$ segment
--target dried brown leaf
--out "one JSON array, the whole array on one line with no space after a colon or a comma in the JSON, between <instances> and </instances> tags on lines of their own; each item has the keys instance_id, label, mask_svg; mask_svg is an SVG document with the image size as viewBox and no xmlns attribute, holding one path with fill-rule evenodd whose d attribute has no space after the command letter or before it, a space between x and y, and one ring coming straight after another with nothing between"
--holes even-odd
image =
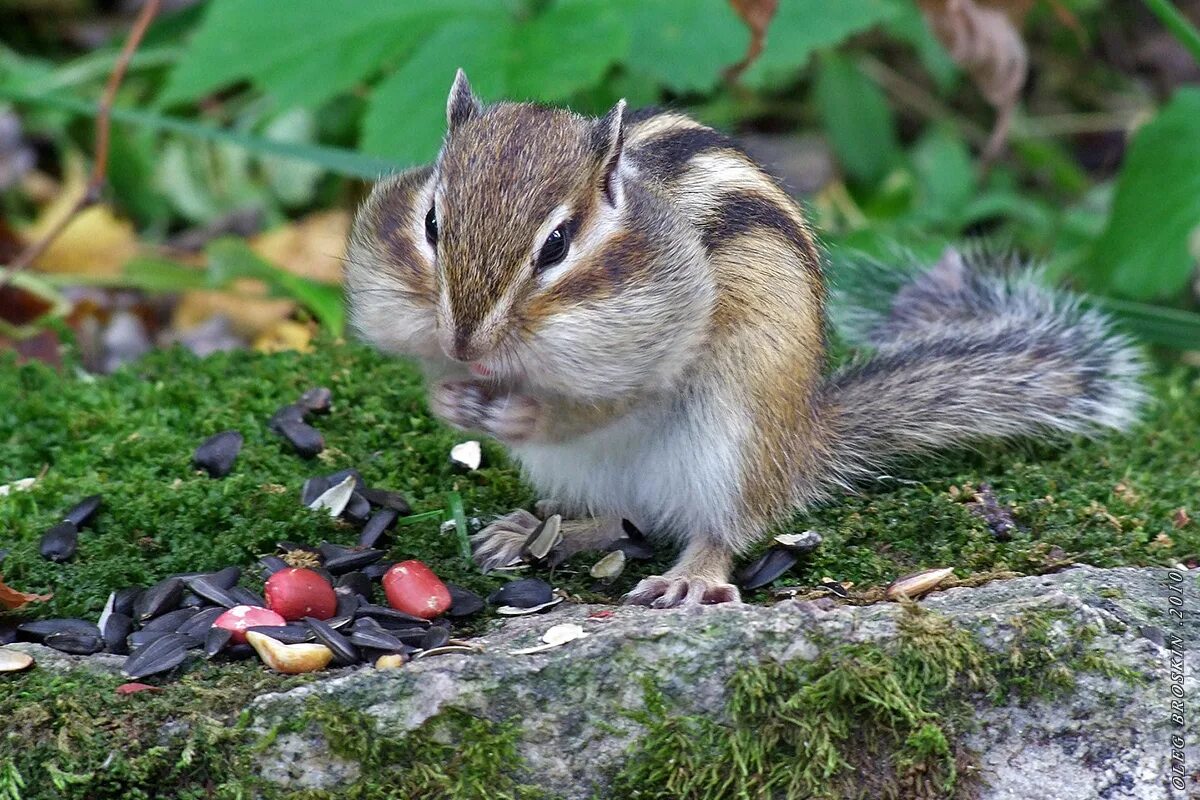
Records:
<instances>
[{"instance_id":1,"label":"dried brown leaf","mask_svg":"<svg viewBox=\"0 0 1200 800\"><path fill-rule=\"evenodd\" d=\"M998 111L993 128L983 154L985 164L998 156L1006 141L1019 97L1028 75L1028 53L1023 40L1012 18L1001 9L981 6L974 0L920 0L921 9L929 27L946 48L953 60L969 74L982 95Z\"/></svg>"},{"instance_id":2,"label":"dried brown leaf","mask_svg":"<svg viewBox=\"0 0 1200 800\"><path fill-rule=\"evenodd\" d=\"M42 602L50 599L53 594L40 595L21 592L6 585L0 576L0 608L7 610L16 610L31 602Z\"/></svg>"},{"instance_id":3,"label":"dried brown leaf","mask_svg":"<svg viewBox=\"0 0 1200 800\"><path fill-rule=\"evenodd\" d=\"M751 38L745 55L740 61L725 70L725 79L730 82L736 81L740 76L761 54L766 42L766 31L776 12L779 0L730 0L730 5L750 30Z\"/></svg>"}]
</instances>

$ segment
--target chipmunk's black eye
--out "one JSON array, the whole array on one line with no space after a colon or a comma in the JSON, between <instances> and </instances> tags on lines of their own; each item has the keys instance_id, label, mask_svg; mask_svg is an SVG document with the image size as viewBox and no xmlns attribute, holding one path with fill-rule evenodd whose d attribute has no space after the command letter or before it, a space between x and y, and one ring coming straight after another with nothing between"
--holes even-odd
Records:
<instances>
[{"instance_id":1,"label":"chipmunk's black eye","mask_svg":"<svg viewBox=\"0 0 1200 800\"><path fill-rule=\"evenodd\" d=\"M570 244L570 235L568 227L566 223L560 225L548 236L537 257L535 266L538 271L561 262L567 255Z\"/></svg>"},{"instance_id":2,"label":"chipmunk's black eye","mask_svg":"<svg viewBox=\"0 0 1200 800\"><path fill-rule=\"evenodd\" d=\"M438 237L438 224L435 209L432 205L425 219L425 231L428 242L432 245L436 245Z\"/></svg>"}]
</instances>

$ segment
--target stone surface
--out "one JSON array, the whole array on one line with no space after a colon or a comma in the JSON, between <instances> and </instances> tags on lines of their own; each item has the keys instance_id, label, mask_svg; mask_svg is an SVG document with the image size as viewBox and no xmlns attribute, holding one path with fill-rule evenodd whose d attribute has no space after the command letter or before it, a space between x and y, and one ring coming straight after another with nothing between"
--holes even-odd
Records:
<instances>
[{"instance_id":1,"label":"stone surface","mask_svg":"<svg viewBox=\"0 0 1200 800\"><path fill-rule=\"evenodd\" d=\"M566 799L605 796L605 786L641 730L619 710L641 707L643 678L652 675L677 712L721 716L726 698L726 681L735 670L750 663L814 658L826 648L853 642L880 642L896 637L901 608L892 602L858 608L827 602L786 601L770 607L735 605L664 611L635 608L605 609L564 603L545 615L504 620L481 639L485 653L420 659L400 670L359 669L281 694L263 695L254 704L255 725L264 731L293 717L320 696L366 712L398 736L451 707L491 719L516 721L528 780ZM985 647L1003 651L1020 633L1011 622L1025 615L1055 612L1050 637L1094 633L1093 647L1109 663L1132 668L1145 678L1140 684L1095 673L1080 673L1075 691L1050 701L976 708L978 725L964 743L978 754L986 800L1176 800L1200 789L1192 777L1184 792L1170 786L1171 735L1186 737L1186 760L1193 770L1200 768L1199 710L1189 712L1187 730L1171 726L1171 636L1181 636L1184 658L1194 666L1200 653L1200 592L1197 572L1183 573L1184 623L1170 618L1166 569L1096 569L1083 567L1054 575L1024 578L934 593L921 604L976 632ZM357 766L334 757L318 734L280 736L262 756L266 777L296 787L335 787L356 775ZM545 629L562 622L578 622L591 635L549 652L514 657L510 651L536 644ZM1186 695L1195 698L1196 677L1187 677Z\"/></svg>"}]
</instances>

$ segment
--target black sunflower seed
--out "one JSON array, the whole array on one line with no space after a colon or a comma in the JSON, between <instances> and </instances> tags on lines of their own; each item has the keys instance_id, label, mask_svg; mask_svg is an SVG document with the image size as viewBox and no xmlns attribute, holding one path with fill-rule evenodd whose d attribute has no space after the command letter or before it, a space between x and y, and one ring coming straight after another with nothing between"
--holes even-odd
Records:
<instances>
[{"instance_id":1,"label":"black sunflower seed","mask_svg":"<svg viewBox=\"0 0 1200 800\"><path fill-rule=\"evenodd\" d=\"M649 560L655 556L655 551L652 545L646 540L637 540L630 538L623 538L613 542L609 549L610 551L617 550L621 550L625 555L627 559L634 560Z\"/></svg>"},{"instance_id":2,"label":"black sunflower seed","mask_svg":"<svg viewBox=\"0 0 1200 800\"><path fill-rule=\"evenodd\" d=\"M275 431L289 443L298 455L304 458L312 458L324 450L325 445L323 437L319 431L305 423L288 420L283 420L275 427Z\"/></svg>"},{"instance_id":3,"label":"black sunflower seed","mask_svg":"<svg viewBox=\"0 0 1200 800\"><path fill-rule=\"evenodd\" d=\"M349 467L329 474L325 476L331 486L337 485L343 482L347 477L353 477L355 491L357 491L366 484L359 470Z\"/></svg>"},{"instance_id":4,"label":"black sunflower seed","mask_svg":"<svg viewBox=\"0 0 1200 800\"><path fill-rule=\"evenodd\" d=\"M213 478L223 478L231 472L237 457L244 443L244 439L241 433L235 430L226 430L213 435L204 440L196 449L193 456L193 464L204 470Z\"/></svg>"},{"instance_id":5,"label":"black sunflower seed","mask_svg":"<svg viewBox=\"0 0 1200 800\"><path fill-rule=\"evenodd\" d=\"M124 655L128 653L127 637L131 634L133 627L133 619L127 615L114 612L109 614L101 631L106 650L111 653Z\"/></svg>"},{"instance_id":6,"label":"black sunflower seed","mask_svg":"<svg viewBox=\"0 0 1200 800\"><path fill-rule=\"evenodd\" d=\"M469 616L479 612L484 608L484 602L482 598L470 591L452 584L446 584L450 594L452 602L451 607L446 611L445 616L453 618L460 618Z\"/></svg>"},{"instance_id":7,"label":"black sunflower seed","mask_svg":"<svg viewBox=\"0 0 1200 800\"><path fill-rule=\"evenodd\" d=\"M59 651L75 655L90 655L98 652L104 648L104 641L100 636L66 631L51 634L45 637L43 644Z\"/></svg>"},{"instance_id":8,"label":"black sunflower seed","mask_svg":"<svg viewBox=\"0 0 1200 800\"><path fill-rule=\"evenodd\" d=\"M189 580L188 585L192 592L211 603L228 608L240 604L228 588L223 588L211 576L203 575Z\"/></svg>"},{"instance_id":9,"label":"black sunflower seed","mask_svg":"<svg viewBox=\"0 0 1200 800\"><path fill-rule=\"evenodd\" d=\"M444 628L435 626L430 628L426 633L419 646L421 650L427 650L443 646L448 642L450 637L449 631Z\"/></svg>"},{"instance_id":10,"label":"black sunflower seed","mask_svg":"<svg viewBox=\"0 0 1200 800\"><path fill-rule=\"evenodd\" d=\"M364 597L369 597L371 592L371 582L364 572L360 571L353 571L342 574L338 577L335 585L335 590L342 589L348 590L350 593L360 595Z\"/></svg>"},{"instance_id":11,"label":"black sunflower seed","mask_svg":"<svg viewBox=\"0 0 1200 800\"><path fill-rule=\"evenodd\" d=\"M365 603L359 606L357 613L357 618L368 617L374 619L386 627L417 625L427 626L430 624L428 620L388 607Z\"/></svg>"},{"instance_id":12,"label":"black sunflower seed","mask_svg":"<svg viewBox=\"0 0 1200 800\"><path fill-rule=\"evenodd\" d=\"M48 529L42 536L39 547L39 554L45 559L60 563L70 559L77 549L79 530L73 522L63 521Z\"/></svg>"},{"instance_id":13,"label":"black sunflower seed","mask_svg":"<svg viewBox=\"0 0 1200 800\"><path fill-rule=\"evenodd\" d=\"M19 623L18 620L0 618L0 645L5 645L10 644L16 641L19 633L18 628Z\"/></svg>"},{"instance_id":14,"label":"black sunflower seed","mask_svg":"<svg viewBox=\"0 0 1200 800\"><path fill-rule=\"evenodd\" d=\"M298 624L291 624L280 626L252 626L245 630L259 633L286 644L297 644L312 641L312 633L306 626Z\"/></svg>"},{"instance_id":15,"label":"black sunflower seed","mask_svg":"<svg viewBox=\"0 0 1200 800\"><path fill-rule=\"evenodd\" d=\"M372 508L368 500L360 492L356 491L351 494L349 501L342 512L341 517L347 521L355 525L361 525L368 521L371 515Z\"/></svg>"},{"instance_id":16,"label":"black sunflower seed","mask_svg":"<svg viewBox=\"0 0 1200 800\"><path fill-rule=\"evenodd\" d=\"M171 635L175 635L175 631L165 629L147 630L143 629L130 633L127 638L127 645L129 649L136 650L144 647L158 640Z\"/></svg>"},{"instance_id":17,"label":"black sunflower seed","mask_svg":"<svg viewBox=\"0 0 1200 800\"><path fill-rule=\"evenodd\" d=\"M201 597L190 591L185 591L182 599L180 602L180 608L188 608L198 610L209 605L208 601Z\"/></svg>"},{"instance_id":18,"label":"black sunflower seed","mask_svg":"<svg viewBox=\"0 0 1200 800\"><path fill-rule=\"evenodd\" d=\"M318 642L328 647L333 653L336 662L342 666L358 663L361 659L360 654L347 637L324 621L310 617L305 617L304 621Z\"/></svg>"},{"instance_id":19,"label":"black sunflower seed","mask_svg":"<svg viewBox=\"0 0 1200 800\"><path fill-rule=\"evenodd\" d=\"M348 589L335 590L336 601L335 616L353 618L361 602L358 595Z\"/></svg>"},{"instance_id":20,"label":"black sunflower seed","mask_svg":"<svg viewBox=\"0 0 1200 800\"><path fill-rule=\"evenodd\" d=\"M173 633L169 633L135 650L126 660L122 670L126 676L136 679L168 671L182 664L188 657L187 651L195 642L189 637Z\"/></svg>"},{"instance_id":21,"label":"black sunflower seed","mask_svg":"<svg viewBox=\"0 0 1200 800\"><path fill-rule=\"evenodd\" d=\"M142 587L129 587L117 591L114 597L112 609L113 613L118 613L133 616L135 604L138 598L144 590Z\"/></svg>"},{"instance_id":22,"label":"black sunflower seed","mask_svg":"<svg viewBox=\"0 0 1200 800\"><path fill-rule=\"evenodd\" d=\"M264 577L269 577L280 570L288 568L287 563L280 557L272 555L267 555L260 558L259 562L262 568L262 573Z\"/></svg>"},{"instance_id":23,"label":"black sunflower seed","mask_svg":"<svg viewBox=\"0 0 1200 800\"><path fill-rule=\"evenodd\" d=\"M83 528L91 522L102 503L102 495L96 494L87 497L72 506L64 515L63 520L72 523L78 528Z\"/></svg>"},{"instance_id":24,"label":"black sunflower seed","mask_svg":"<svg viewBox=\"0 0 1200 800\"><path fill-rule=\"evenodd\" d=\"M179 605L183 597L185 586L183 580L177 577L169 577L157 583L145 591L139 596L135 605L133 617L138 620L144 621L176 609Z\"/></svg>"},{"instance_id":25,"label":"black sunflower seed","mask_svg":"<svg viewBox=\"0 0 1200 800\"><path fill-rule=\"evenodd\" d=\"M798 554L794 551L781 547L770 547L763 556L739 572L736 579L737 585L746 590L753 590L769 584L791 569L798 559Z\"/></svg>"},{"instance_id":26,"label":"black sunflower seed","mask_svg":"<svg viewBox=\"0 0 1200 800\"><path fill-rule=\"evenodd\" d=\"M232 644L227 646L223 653L224 657L230 660L245 660L255 655L255 650L249 644Z\"/></svg>"},{"instance_id":27,"label":"black sunflower seed","mask_svg":"<svg viewBox=\"0 0 1200 800\"><path fill-rule=\"evenodd\" d=\"M177 628L175 632L192 637L204 637L212 627L215 620L227 610L223 607L209 607L199 611Z\"/></svg>"},{"instance_id":28,"label":"black sunflower seed","mask_svg":"<svg viewBox=\"0 0 1200 800\"><path fill-rule=\"evenodd\" d=\"M174 632L198 613L200 609L190 608L181 608L174 611L165 613L144 623L142 630L148 631L153 630L163 630Z\"/></svg>"},{"instance_id":29,"label":"black sunflower seed","mask_svg":"<svg viewBox=\"0 0 1200 800\"><path fill-rule=\"evenodd\" d=\"M302 487L301 494L301 501L304 506L311 506L313 502L333 485L326 477L320 476L315 476L307 479Z\"/></svg>"},{"instance_id":30,"label":"black sunflower seed","mask_svg":"<svg viewBox=\"0 0 1200 800\"><path fill-rule=\"evenodd\" d=\"M226 648L232 636L232 631L224 628L211 627L205 635L204 643L203 647L206 657L211 659Z\"/></svg>"},{"instance_id":31,"label":"black sunflower seed","mask_svg":"<svg viewBox=\"0 0 1200 800\"><path fill-rule=\"evenodd\" d=\"M363 495L371 504L377 507L394 510L401 516L406 516L412 513L412 509L403 495L399 492L379 488L360 486L357 491Z\"/></svg>"},{"instance_id":32,"label":"black sunflower seed","mask_svg":"<svg viewBox=\"0 0 1200 800\"><path fill-rule=\"evenodd\" d=\"M498 606L510 606L520 608L529 608L547 603L554 599L553 587L545 581L535 578L512 581L491 594L487 599L490 604Z\"/></svg>"},{"instance_id":33,"label":"black sunflower seed","mask_svg":"<svg viewBox=\"0 0 1200 800\"><path fill-rule=\"evenodd\" d=\"M380 580L387 571L393 566L395 562L389 561L382 561L370 565L360 570L368 579L373 581Z\"/></svg>"},{"instance_id":34,"label":"black sunflower seed","mask_svg":"<svg viewBox=\"0 0 1200 800\"><path fill-rule=\"evenodd\" d=\"M297 405L310 413L323 415L330 413L331 408L332 394L331 390L325 387L314 387L305 391L297 401Z\"/></svg>"},{"instance_id":35,"label":"black sunflower seed","mask_svg":"<svg viewBox=\"0 0 1200 800\"><path fill-rule=\"evenodd\" d=\"M215 584L227 590L236 585L242 574L242 570L236 566L230 566L209 574L207 577Z\"/></svg>"},{"instance_id":36,"label":"black sunflower seed","mask_svg":"<svg viewBox=\"0 0 1200 800\"><path fill-rule=\"evenodd\" d=\"M401 652L406 646L401 640L385 630L365 630L352 630L349 641L355 646L388 652Z\"/></svg>"},{"instance_id":37,"label":"black sunflower seed","mask_svg":"<svg viewBox=\"0 0 1200 800\"><path fill-rule=\"evenodd\" d=\"M227 591L236 601L236 605L249 605L259 607L266 607L265 601L261 596L250 590L240 586L235 586Z\"/></svg>"},{"instance_id":38,"label":"black sunflower seed","mask_svg":"<svg viewBox=\"0 0 1200 800\"><path fill-rule=\"evenodd\" d=\"M281 428L286 425L295 424L304 424L307 415L304 408L296 404L288 404L275 411L268 422L268 426L272 431L282 434Z\"/></svg>"},{"instance_id":39,"label":"black sunflower seed","mask_svg":"<svg viewBox=\"0 0 1200 800\"><path fill-rule=\"evenodd\" d=\"M399 517L399 512L391 508L381 508L372 515L361 530L358 541L360 547L372 548L380 542L386 532L394 527L396 521Z\"/></svg>"},{"instance_id":40,"label":"black sunflower seed","mask_svg":"<svg viewBox=\"0 0 1200 800\"><path fill-rule=\"evenodd\" d=\"M326 556L324 567L331 573L336 575L361 569L380 560L384 555L383 550L369 549L355 549L332 546L327 551L323 545L322 549Z\"/></svg>"},{"instance_id":41,"label":"black sunflower seed","mask_svg":"<svg viewBox=\"0 0 1200 800\"><path fill-rule=\"evenodd\" d=\"M400 640L406 645L415 648L420 647L425 640L427 634L432 628L405 627L403 628L396 628L386 629L388 633Z\"/></svg>"},{"instance_id":42,"label":"black sunflower seed","mask_svg":"<svg viewBox=\"0 0 1200 800\"><path fill-rule=\"evenodd\" d=\"M43 642L46 637L56 633L65 632L77 633L82 635L99 636L100 632L98 627L93 623L85 620L68 618L55 618L19 623L17 627L22 639L35 642Z\"/></svg>"}]
</instances>

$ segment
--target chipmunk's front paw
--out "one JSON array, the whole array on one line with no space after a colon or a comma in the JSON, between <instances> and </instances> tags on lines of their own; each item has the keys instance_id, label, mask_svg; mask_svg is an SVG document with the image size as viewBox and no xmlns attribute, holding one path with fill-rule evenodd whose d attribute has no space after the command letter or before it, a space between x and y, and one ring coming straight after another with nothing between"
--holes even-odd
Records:
<instances>
[{"instance_id":1,"label":"chipmunk's front paw","mask_svg":"<svg viewBox=\"0 0 1200 800\"><path fill-rule=\"evenodd\" d=\"M485 572L520 561L522 556L521 551L527 539L540 523L539 519L526 510L520 509L496 520L470 539L474 548L473 556L478 566Z\"/></svg>"},{"instance_id":2,"label":"chipmunk's front paw","mask_svg":"<svg viewBox=\"0 0 1200 800\"><path fill-rule=\"evenodd\" d=\"M430 406L433 413L454 427L480 431L506 443L520 443L536 436L541 426L543 415L543 406L536 398L520 394L507 394L493 395L485 385L471 381L446 381L436 385L430 393Z\"/></svg>"},{"instance_id":3,"label":"chipmunk's front paw","mask_svg":"<svg viewBox=\"0 0 1200 800\"><path fill-rule=\"evenodd\" d=\"M740 602L740 593L733 584L704 577L683 575L673 576L652 576L644 579L624 598L627 604L644 605L656 608L669 608L688 605L713 604L728 602Z\"/></svg>"}]
</instances>

